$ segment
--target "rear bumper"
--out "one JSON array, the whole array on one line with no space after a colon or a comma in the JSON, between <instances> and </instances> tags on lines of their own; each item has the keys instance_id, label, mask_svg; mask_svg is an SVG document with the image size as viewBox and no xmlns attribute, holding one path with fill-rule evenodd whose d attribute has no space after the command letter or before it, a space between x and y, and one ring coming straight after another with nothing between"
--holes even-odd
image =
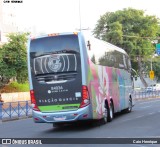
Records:
<instances>
[{"instance_id":1,"label":"rear bumper","mask_svg":"<svg viewBox=\"0 0 160 147\"><path fill-rule=\"evenodd\" d=\"M83 108L79 108L78 110L71 111L59 112L47 112L47 113L36 111L33 110L33 118L36 123L48 123L65 122L69 122L81 120L87 120L92 119L91 111L90 107L92 106L89 105Z\"/></svg>"}]
</instances>

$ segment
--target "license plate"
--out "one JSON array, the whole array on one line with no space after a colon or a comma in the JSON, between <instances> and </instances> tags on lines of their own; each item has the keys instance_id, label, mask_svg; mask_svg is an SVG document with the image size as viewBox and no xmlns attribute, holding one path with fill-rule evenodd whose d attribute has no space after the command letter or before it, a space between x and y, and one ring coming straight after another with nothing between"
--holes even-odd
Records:
<instances>
[{"instance_id":1,"label":"license plate","mask_svg":"<svg viewBox=\"0 0 160 147\"><path fill-rule=\"evenodd\" d=\"M66 116L61 116L59 117L54 117L52 118L56 121L59 121L66 120Z\"/></svg>"}]
</instances>

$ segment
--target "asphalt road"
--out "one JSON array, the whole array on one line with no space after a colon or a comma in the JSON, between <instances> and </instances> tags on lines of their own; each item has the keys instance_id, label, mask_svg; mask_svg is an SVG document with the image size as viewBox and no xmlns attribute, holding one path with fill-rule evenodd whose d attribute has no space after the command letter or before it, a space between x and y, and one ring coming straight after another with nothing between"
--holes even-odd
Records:
<instances>
[{"instance_id":1,"label":"asphalt road","mask_svg":"<svg viewBox=\"0 0 160 147\"><path fill-rule=\"evenodd\" d=\"M122 113L116 115L112 122L103 125L97 122L93 125L89 124L84 124L70 125L60 128L53 128L51 124L35 124L31 118L14 121L2 122L0 125L0 138L117 138L121 137L128 138L139 138L148 137L153 138L160 137L160 99L153 99L151 100L145 100L137 101L135 106L133 107L133 111L130 113ZM117 147L142 147L151 146L159 147L160 144L156 145L139 144L115 145L96 145L98 144L92 145L86 145L82 144L76 145L66 145L68 144L59 145L42 145L45 146L50 146L59 147L57 146L66 147L70 147L74 146L81 147L91 147L89 146L97 147L102 146ZM4 147L8 147L8 145L1 145ZM27 144L22 146L28 146ZM37 144L33 147L38 146ZM11 146L16 146L15 144Z\"/></svg>"}]
</instances>

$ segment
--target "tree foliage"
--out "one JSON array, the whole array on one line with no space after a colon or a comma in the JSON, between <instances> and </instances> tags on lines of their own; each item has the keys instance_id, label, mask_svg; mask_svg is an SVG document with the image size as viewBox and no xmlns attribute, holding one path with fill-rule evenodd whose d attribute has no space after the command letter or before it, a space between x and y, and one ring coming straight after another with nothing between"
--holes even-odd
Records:
<instances>
[{"instance_id":1,"label":"tree foliage","mask_svg":"<svg viewBox=\"0 0 160 147\"><path fill-rule=\"evenodd\" d=\"M158 60L155 62L153 62L153 69L155 72L155 76L156 74L157 81L160 81L160 57L159 60Z\"/></svg>"},{"instance_id":2,"label":"tree foliage","mask_svg":"<svg viewBox=\"0 0 160 147\"><path fill-rule=\"evenodd\" d=\"M158 19L154 16L149 16L144 14L144 11L130 8L122 10L121 10L114 12L108 12L101 16L97 23L93 33L96 37L121 47L125 49L131 55L135 55L138 51L141 56L144 56L153 52L154 48L154 47L151 41L152 40L157 37L157 33L159 28L158 23Z\"/></svg>"},{"instance_id":3,"label":"tree foliage","mask_svg":"<svg viewBox=\"0 0 160 147\"><path fill-rule=\"evenodd\" d=\"M141 74L142 74L142 64L145 59L154 54L155 50L155 44L153 44L153 40L155 40L157 36L159 36L160 34L159 29L160 31L159 23L159 19L154 16L149 16L144 14L146 13L142 10L138 10L130 8L125 9L114 12L107 12L103 15L102 15L98 21L94 30L93 33L97 38L104 40L122 48L130 55L132 62L133 67L138 71L141 78L143 78Z\"/></svg>"},{"instance_id":4,"label":"tree foliage","mask_svg":"<svg viewBox=\"0 0 160 147\"><path fill-rule=\"evenodd\" d=\"M10 83L9 82L11 78L15 78L19 83L22 83L26 81L28 76L27 73L27 52L26 47L27 37L28 33L21 33L23 34L17 33L13 33L8 35L8 43L4 44L0 49L0 85L1 87L8 83Z\"/></svg>"}]
</instances>

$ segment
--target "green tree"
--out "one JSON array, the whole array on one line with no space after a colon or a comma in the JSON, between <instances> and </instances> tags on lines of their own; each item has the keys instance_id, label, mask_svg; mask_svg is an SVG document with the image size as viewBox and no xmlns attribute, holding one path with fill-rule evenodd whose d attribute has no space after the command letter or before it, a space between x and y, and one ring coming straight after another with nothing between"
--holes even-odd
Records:
<instances>
[{"instance_id":1,"label":"green tree","mask_svg":"<svg viewBox=\"0 0 160 147\"><path fill-rule=\"evenodd\" d=\"M26 81L28 77L27 72L27 51L26 47L27 37L28 33L13 33L8 35L8 43L4 44L0 49L0 87L2 87L6 84L8 84L11 78L16 78L16 80L20 83L22 83Z\"/></svg>"},{"instance_id":2,"label":"green tree","mask_svg":"<svg viewBox=\"0 0 160 147\"><path fill-rule=\"evenodd\" d=\"M156 74L157 81L160 81L160 65L159 67L160 63L160 56L159 59L157 61L153 62L153 69L155 72L155 76Z\"/></svg>"},{"instance_id":3,"label":"green tree","mask_svg":"<svg viewBox=\"0 0 160 147\"><path fill-rule=\"evenodd\" d=\"M125 9L114 12L108 12L101 16L97 23L93 33L97 38L104 40L122 48L130 55L132 62L133 67L137 70L142 81L145 86L147 86L147 84L144 79L142 74L143 72L142 64L145 59L154 54L155 48L154 44L152 42L160 33L158 33L159 27L159 19L154 16L149 16L144 14L146 13L142 10L138 10L130 8L126 9Z\"/></svg>"}]
</instances>

